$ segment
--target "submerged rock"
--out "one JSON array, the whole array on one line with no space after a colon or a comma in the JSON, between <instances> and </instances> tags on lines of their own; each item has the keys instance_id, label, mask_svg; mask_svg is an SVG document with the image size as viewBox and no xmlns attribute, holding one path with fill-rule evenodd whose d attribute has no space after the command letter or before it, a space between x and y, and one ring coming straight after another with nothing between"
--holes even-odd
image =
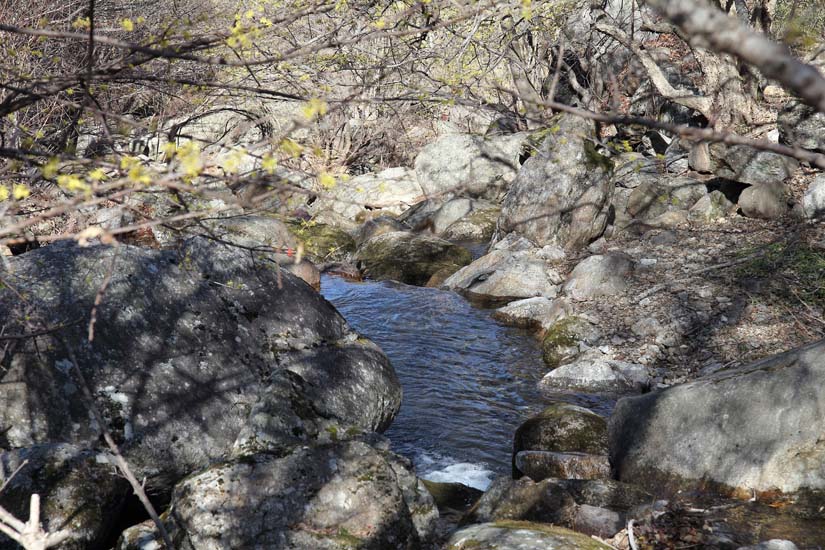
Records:
<instances>
[{"instance_id":1,"label":"submerged rock","mask_svg":"<svg viewBox=\"0 0 825 550\"><path fill-rule=\"evenodd\" d=\"M658 493L667 490L706 487L709 482L750 494L751 490L792 492L825 489L825 449L823 445L821 405L825 397L825 340L739 368L730 369L683 384L645 395L620 400L609 422L611 463L619 480L630 480Z\"/></svg>"},{"instance_id":2,"label":"submerged rock","mask_svg":"<svg viewBox=\"0 0 825 550\"><path fill-rule=\"evenodd\" d=\"M425 286L433 275L441 270L448 269L454 272L471 262L471 255L466 249L437 237L425 235L416 235L405 232L392 232L379 235L365 242L355 254L355 260L361 265L366 276L379 280L390 279L413 285Z\"/></svg>"}]
</instances>

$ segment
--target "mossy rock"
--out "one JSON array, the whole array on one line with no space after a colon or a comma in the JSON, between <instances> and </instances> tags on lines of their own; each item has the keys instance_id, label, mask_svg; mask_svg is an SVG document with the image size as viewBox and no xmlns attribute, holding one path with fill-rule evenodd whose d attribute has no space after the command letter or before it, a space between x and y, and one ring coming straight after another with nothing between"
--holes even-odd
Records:
<instances>
[{"instance_id":1,"label":"mossy rock","mask_svg":"<svg viewBox=\"0 0 825 550\"><path fill-rule=\"evenodd\" d=\"M443 270L456 270L472 262L470 251L443 239L425 235L415 235L405 232L392 232L380 235L365 242L355 255L356 260L368 277L378 280L394 280L413 285L426 285L433 275Z\"/></svg>"},{"instance_id":2,"label":"mossy rock","mask_svg":"<svg viewBox=\"0 0 825 550\"><path fill-rule=\"evenodd\" d=\"M294 220L287 223L303 245L306 253L311 259L317 262L340 261L346 259L348 255L354 252L356 248L356 243L352 236L344 230L326 224L322 224L309 221Z\"/></svg>"},{"instance_id":3,"label":"mossy rock","mask_svg":"<svg viewBox=\"0 0 825 550\"><path fill-rule=\"evenodd\" d=\"M556 403L526 421L517 429L514 439L514 452L525 450L532 450L562 452L579 452L595 454L606 454L608 450L607 423L603 417L583 407L567 403Z\"/></svg>"},{"instance_id":4,"label":"mossy rock","mask_svg":"<svg viewBox=\"0 0 825 550\"><path fill-rule=\"evenodd\" d=\"M542 341L542 356L546 365L552 369L559 367L563 361L573 358L578 352L578 345L591 330L590 324L585 320L576 316L570 316L557 321L546 331Z\"/></svg>"}]
</instances>

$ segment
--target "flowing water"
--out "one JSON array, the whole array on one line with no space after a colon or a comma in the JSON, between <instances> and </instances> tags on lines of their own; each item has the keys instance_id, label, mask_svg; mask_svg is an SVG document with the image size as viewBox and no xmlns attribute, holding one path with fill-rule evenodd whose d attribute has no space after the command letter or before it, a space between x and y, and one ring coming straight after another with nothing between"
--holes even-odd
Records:
<instances>
[{"instance_id":1,"label":"flowing water","mask_svg":"<svg viewBox=\"0 0 825 550\"><path fill-rule=\"evenodd\" d=\"M520 422L541 409L547 402L537 389L537 382L546 371L536 339L527 331L504 326L491 319L490 311L475 308L458 295L442 290L409 286L391 282L356 282L325 276L322 281L322 293L357 331L376 342L389 357L401 381L404 397L400 413L386 434L392 442L394 450L412 459L420 476L437 481L457 481L484 490L494 475L509 473L513 435ZM558 398L579 403L597 410L604 409L605 403L585 396L567 395Z\"/></svg>"}]
</instances>

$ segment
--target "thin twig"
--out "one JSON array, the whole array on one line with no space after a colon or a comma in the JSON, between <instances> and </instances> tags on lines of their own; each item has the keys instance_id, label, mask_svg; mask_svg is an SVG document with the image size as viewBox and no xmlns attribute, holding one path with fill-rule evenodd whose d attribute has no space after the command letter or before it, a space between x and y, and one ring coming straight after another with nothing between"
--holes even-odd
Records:
<instances>
[{"instance_id":1,"label":"thin twig","mask_svg":"<svg viewBox=\"0 0 825 550\"><path fill-rule=\"evenodd\" d=\"M100 288L96 294L93 306L91 310L88 328L88 341L91 345L94 339L94 331L97 318L98 309L102 301L104 295L113 275L116 262L120 250L116 248L113 254L106 274Z\"/></svg>"},{"instance_id":2,"label":"thin twig","mask_svg":"<svg viewBox=\"0 0 825 550\"><path fill-rule=\"evenodd\" d=\"M105 420L97 408L91 391L77 361L74 351L67 342L63 340L63 344L66 349L73 366L83 395L97 423L100 427L104 439L112 453L118 468L130 484L154 523L167 549L172 550L174 546L166 529L152 504L149 500L142 485L136 478L111 435Z\"/></svg>"}]
</instances>

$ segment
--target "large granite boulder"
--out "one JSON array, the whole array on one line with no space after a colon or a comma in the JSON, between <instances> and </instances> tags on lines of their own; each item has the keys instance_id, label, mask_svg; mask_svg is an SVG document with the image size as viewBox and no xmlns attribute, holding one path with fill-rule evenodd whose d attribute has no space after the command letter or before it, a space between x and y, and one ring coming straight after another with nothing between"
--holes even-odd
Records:
<instances>
[{"instance_id":1,"label":"large granite boulder","mask_svg":"<svg viewBox=\"0 0 825 550\"><path fill-rule=\"evenodd\" d=\"M435 273L446 270L453 273L471 262L471 255L466 249L442 239L427 235L416 235L406 232L390 232L381 234L366 241L357 251L354 258L367 277L379 280L394 280L413 285L424 286Z\"/></svg>"},{"instance_id":2,"label":"large granite boulder","mask_svg":"<svg viewBox=\"0 0 825 550\"><path fill-rule=\"evenodd\" d=\"M609 422L611 463L619 480L633 481L657 493L667 490L706 487L710 483L747 494L751 491L820 491L825 489L825 448L822 437L822 404L825 398L825 341L821 341L746 366L725 370L712 375L645 395L620 399Z\"/></svg>"},{"instance_id":3,"label":"large granite boulder","mask_svg":"<svg viewBox=\"0 0 825 550\"><path fill-rule=\"evenodd\" d=\"M355 547L378 550L386 548L417 549L431 536L437 512L431 496L397 459L362 442L352 441L295 450L285 455L259 454L232 461L219 463L187 478L176 486L172 498L170 519L176 532L184 534L187 548L195 550L229 550L237 548L291 548L309 550L341 550Z\"/></svg>"},{"instance_id":4,"label":"large granite boulder","mask_svg":"<svg viewBox=\"0 0 825 550\"><path fill-rule=\"evenodd\" d=\"M570 250L580 249L601 235L608 223L610 202L613 193L612 162L597 151L594 145L595 128L592 122L575 116L564 114L553 119L536 154L526 161L505 197L499 223L499 233L516 232L539 245L554 244Z\"/></svg>"},{"instance_id":5,"label":"large granite boulder","mask_svg":"<svg viewBox=\"0 0 825 550\"><path fill-rule=\"evenodd\" d=\"M425 194L430 196L463 195L493 199L500 197L515 178L520 166L519 161L523 146L527 138L525 133L484 137L467 134L446 135L422 149L415 161L415 171Z\"/></svg>"},{"instance_id":6,"label":"large granite boulder","mask_svg":"<svg viewBox=\"0 0 825 550\"><path fill-rule=\"evenodd\" d=\"M69 243L54 244L8 260L0 297L0 323L10 333L34 336L9 341L0 386L0 424L5 426L3 446L12 449L52 442L67 442L92 449L99 444L100 428L90 417L73 372L73 354L110 429L139 478L146 477L151 490L167 491L176 480L219 459L254 451L282 452L336 429L342 434L386 429L400 406L401 388L389 361L377 347L354 333L333 307L302 281L244 250L196 237L182 243L178 249L162 251L131 247L81 246ZM109 272L112 276L97 308L93 342L88 343L90 312Z\"/></svg>"}]
</instances>

